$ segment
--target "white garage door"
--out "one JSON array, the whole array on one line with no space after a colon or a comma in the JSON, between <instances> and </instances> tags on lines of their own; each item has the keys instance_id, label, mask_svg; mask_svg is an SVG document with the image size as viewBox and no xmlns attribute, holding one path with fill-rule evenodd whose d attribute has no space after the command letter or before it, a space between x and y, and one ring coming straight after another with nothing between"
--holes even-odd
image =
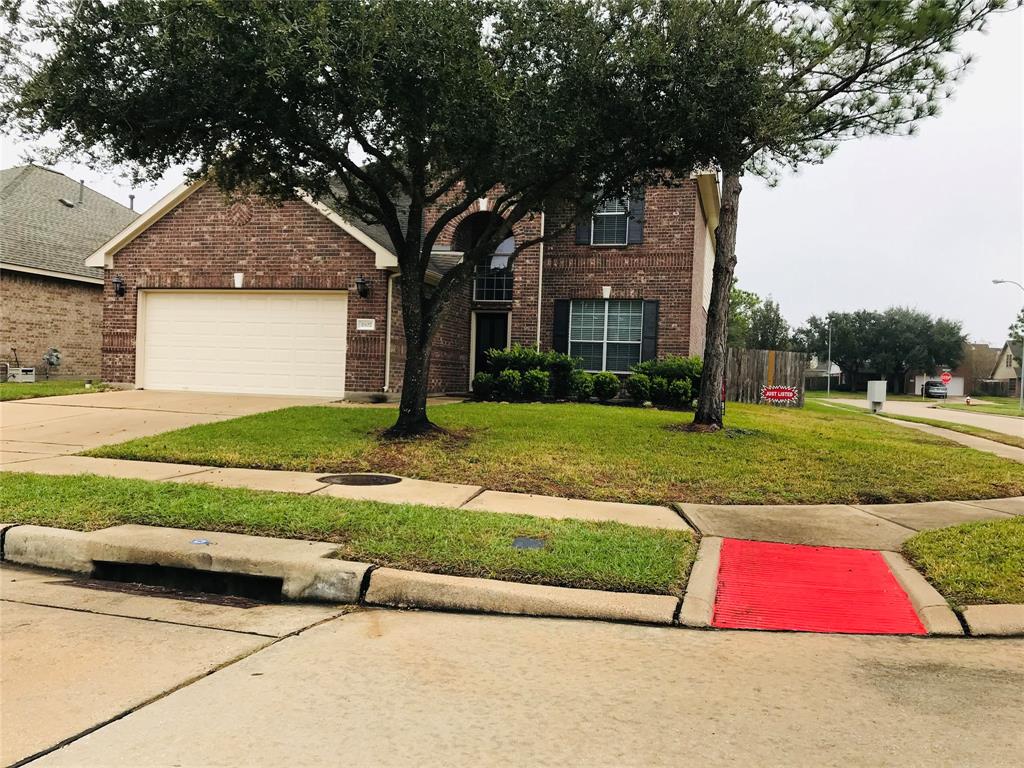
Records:
<instances>
[{"instance_id":1,"label":"white garage door","mask_svg":"<svg viewBox=\"0 0 1024 768\"><path fill-rule=\"evenodd\" d=\"M240 393L344 396L347 302L345 292L232 291L144 292L141 306L140 353L138 386L153 389Z\"/></svg>"}]
</instances>

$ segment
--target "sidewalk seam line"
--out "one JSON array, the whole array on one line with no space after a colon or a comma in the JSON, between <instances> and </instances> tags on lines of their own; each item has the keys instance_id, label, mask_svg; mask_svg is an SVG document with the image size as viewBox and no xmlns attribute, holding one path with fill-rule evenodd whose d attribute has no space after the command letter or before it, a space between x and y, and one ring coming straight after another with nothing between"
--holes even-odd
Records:
<instances>
[{"instance_id":1,"label":"sidewalk seam line","mask_svg":"<svg viewBox=\"0 0 1024 768\"><path fill-rule=\"evenodd\" d=\"M849 504L848 506L861 512L869 515L879 520L898 526L915 534L920 532L919 530L903 524L891 520L881 515L864 508L856 504Z\"/></svg>"},{"instance_id":2,"label":"sidewalk seam line","mask_svg":"<svg viewBox=\"0 0 1024 768\"><path fill-rule=\"evenodd\" d=\"M0 602L26 605L93 615L144 621L154 623L188 627L266 638L277 638L283 636L258 632L194 624L151 617L138 616L79 608L70 607L4 597L0 598Z\"/></svg>"}]
</instances>

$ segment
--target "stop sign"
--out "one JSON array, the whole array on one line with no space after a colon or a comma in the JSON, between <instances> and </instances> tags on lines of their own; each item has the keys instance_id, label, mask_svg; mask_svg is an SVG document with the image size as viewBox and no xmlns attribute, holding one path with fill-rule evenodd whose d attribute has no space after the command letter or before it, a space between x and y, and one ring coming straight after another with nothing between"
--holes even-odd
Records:
<instances>
[{"instance_id":1,"label":"stop sign","mask_svg":"<svg viewBox=\"0 0 1024 768\"><path fill-rule=\"evenodd\" d=\"M952 380L952 374L947 371L942 373L940 378L943 384L948 385Z\"/></svg>"}]
</instances>

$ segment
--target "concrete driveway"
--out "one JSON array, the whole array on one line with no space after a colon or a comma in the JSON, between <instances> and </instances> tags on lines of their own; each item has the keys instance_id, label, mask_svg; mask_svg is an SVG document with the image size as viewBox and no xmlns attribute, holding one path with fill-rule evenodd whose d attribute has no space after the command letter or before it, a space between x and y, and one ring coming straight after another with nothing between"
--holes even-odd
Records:
<instances>
[{"instance_id":1,"label":"concrete driveway","mask_svg":"<svg viewBox=\"0 0 1024 768\"><path fill-rule=\"evenodd\" d=\"M328 398L168 392L141 390L125 390L4 402L0 403L0 463L5 465L46 457L71 454L84 450L199 424L212 422L299 405L321 404L329 402Z\"/></svg>"},{"instance_id":2,"label":"concrete driveway","mask_svg":"<svg viewBox=\"0 0 1024 768\"><path fill-rule=\"evenodd\" d=\"M1024 682L1024 641L707 631L576 621L362 609L351 612L315 605L225 606L72 586L66 576L0 567L0 708L0 764L40 755L31 766L418 766L841 766L999 766L1019 763L1024 717L1019 698Z\"/></svg>"},{"instance_id":3,"label":"concrete driveway","mask_svg":"<svg viewBox=\"0 0 1024 768\"><path fill-rule=\"evenodd\" d=\"M936 408L934 401L912 402L908 401L888 400L884 406L880 415L891 414L931 419L977 427L1009 435L1020 437L1024 436L1024 419L1014 417ZM865 399L836 399L835 402L868 409L868 404Z\"/></svg>"}]
</instances>

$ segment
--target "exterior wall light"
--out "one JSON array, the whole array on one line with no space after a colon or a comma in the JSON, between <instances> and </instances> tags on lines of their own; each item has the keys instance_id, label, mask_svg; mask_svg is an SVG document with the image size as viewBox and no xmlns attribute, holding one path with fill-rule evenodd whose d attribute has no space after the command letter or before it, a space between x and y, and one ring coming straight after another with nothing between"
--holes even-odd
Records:
<instances>
[{"instance_id":1,"label":"exterior wall light","mask_svg":"<svg viewBox=\"0 0 1024 768\"><path fill-rule=\"evenodd\" d=\"M115 296L120 297L124 297L126 293L126 284L124 278L119 275L113 278L112 283Z\"/></svg>"},{"instance_id":2,"label":"exterior wall light","mask_svg":"<svg viewBox=\"0 0 1024 768\"><path fill-rule=\"evenodd\" d=\"M355 279L355 283L356 291L359 297L364 299L368 297L370 293L370 282L363 276L361 275Z\"/></svg>"}]
</instances>

